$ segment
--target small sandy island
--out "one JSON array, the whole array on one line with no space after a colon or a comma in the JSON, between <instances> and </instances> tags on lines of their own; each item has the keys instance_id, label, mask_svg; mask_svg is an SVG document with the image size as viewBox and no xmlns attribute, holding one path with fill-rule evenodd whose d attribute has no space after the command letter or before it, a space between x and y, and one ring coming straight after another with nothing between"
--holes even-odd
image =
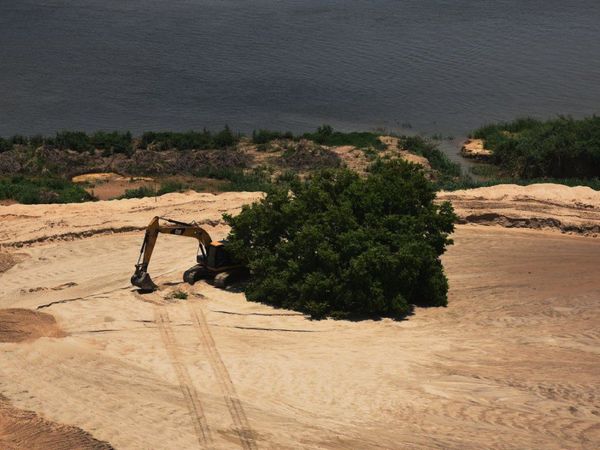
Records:
<instances>
[{"instance_id":1,"label":"small sandy island","mask_svg":"<svg viewBox=\"0 0 600 450\"><path fill-rule=\"evenodd\" d=\"M493 153L492 151L484 147L484 141L481 139L468 139L463 145L461 149L461 155L467 158L485 160L489 159Z\"/></svg>"},{"instance_id":2,"label":"small sandy island","mask_svg":"<svg viewBox=\"0 0 600 450\"><path fill-rule=\"evenodd\" d=\"M202 282L192 286L181 284L181 273L195 261L196 243L176 236L160 236L150 270L160 289L152 294L140 294L129 282L146 224L155 215L198 221L217 239L229 232L221 217L223 212L236 213L243 205L261 197L262 193L174 194L153 198L62 205L0 206L0 253L4 254L0 279L0 333L8 331L0 344L0 448L160 449L189 448L358 449L407 448L471 449L492 448L595 449L600 441L600 275L600 239L591 237L600 222L600 197L590 189L548 185L526 187L504 186L439 194L439 199L452 201L461 219L443 263L450 282L449 307L420 309L405 321L312 321L297 313L246 301L243 293L220 290ZM189 293L186 301L173 299L175 289Z\"/></svg>"}]
</instances>

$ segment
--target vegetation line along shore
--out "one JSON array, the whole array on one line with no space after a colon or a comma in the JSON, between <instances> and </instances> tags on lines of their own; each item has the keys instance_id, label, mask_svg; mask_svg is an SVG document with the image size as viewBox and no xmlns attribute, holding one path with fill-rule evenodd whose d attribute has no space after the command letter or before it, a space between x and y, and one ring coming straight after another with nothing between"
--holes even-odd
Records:
<instances>
[{"instance_id":1,"label":"vegetation line along shore","mask_svg":"<svg viewBox=\"0 0 600 450\"><path fill-rule=\"evenodd\" d=\"M233 132L227 125L221 131L146 132L137 138L127 131L99 131L92 133L77 131L61 131L52 136L14 136L0 139L0 201L16 201L22 203L58 203L90 201L95 199L95 183L72 183L72 177L83 174L111 172L133 181L112 198L129 198L151 196L190 189L201 191L266 190L275 183L284 183L296 174L307 177L322 169L346 167L364 174L375 161L400 158L420 165L437 189L452 190L488 186L503 183L528 184L546 182L588 186L600 190L600 118L594 116L579 120L563 117L547 121L526 118L504 123L486 125L474 131L470 137L478 140L490 153L484 162L476 164L467 175L440 150L436 141L422 136L385 135L373 132L340 132L325 124L313 132L299 134L261 129L248 136ZM134 182L140 177L152 177L153 183Z\"/></svg>"}]
</instances>

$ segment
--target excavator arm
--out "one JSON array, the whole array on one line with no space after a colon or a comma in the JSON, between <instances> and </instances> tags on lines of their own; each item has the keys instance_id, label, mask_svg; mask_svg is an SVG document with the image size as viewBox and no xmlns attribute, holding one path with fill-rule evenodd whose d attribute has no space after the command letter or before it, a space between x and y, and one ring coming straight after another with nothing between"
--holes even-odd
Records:
<instances>
[{"instance_id":1,"label":"excavator arm","mask_svg":"<svg viewBox=\"0 0 600 450\"><path fill-rule=\"evenodd\" d=\"M148 266L150 262L159 233L169 234L193 238L197 239L199 243L199 250L205 259L208 245L212 242L211 237L202 227L195 223L187 223L156 216L151 221L147 227L138 260L135 266L135 271L131 279L131 283L144 291L154 291L157 287L148 273Z\"/></svg>"}]
</instances>

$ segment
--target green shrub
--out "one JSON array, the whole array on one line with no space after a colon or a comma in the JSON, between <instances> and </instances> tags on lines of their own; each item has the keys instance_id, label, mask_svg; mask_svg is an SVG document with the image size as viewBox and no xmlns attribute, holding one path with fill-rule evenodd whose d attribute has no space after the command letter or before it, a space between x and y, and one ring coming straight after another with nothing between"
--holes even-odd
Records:
<instances>
[{"instance_id":1,"label":"green shrub","mask_svg":"<svg viewBox=\"0 0 600 450\"><path fill-rule=\"evenodd\" d=\"M25 146L28 145L29 139L22 135L13 135L10 139L11 142L13 146L16 145L21 145Z\"/></svg>"},{"instance_id":2,"label":"green shrub","mask_svg":"<svg viewBox=\"0 0 600 450\"><path fill-rule=\"evenodd\" d=\"M533 119L518 119L512 122L484 126L472 133L473 137L484 139L486 147L493 151L491 162L499 166L508 177L527 178L552 177L557 178L600 178L600 117L593 116L579 120L566 117L561 117L543 122Z\"/></svg>"},{"instance_id":3,"label":"green shrub","mask_svg":"<svg viewBox=\"0 0 600 450\"><path fill-rule=\"evenodd\" d=\"M127 189L124 194L118 197L118 199L127 199L138 198L153 197L158 195L156 190L151 187L143 186L137 188L131 189Z\"/></svg>"},{"instance_id":4,"label":"green shrub","mask_svg":"<svg viewBox=\"0 0 600 450\"><path fill-rule=\"evenodd\" d=\"M318 144L330 146L338 146L351 145L360 148L367 148L372 147L381 150L385 148L385 146L379 139L378 134L369 132L353 132L345 133L336 131L329 125L322 125L313 133L306 133L302 136L306 139L312 140Z\"/></svg>"},{"instance_id":5,"label":"green shrub","mask_svg":"<svg viewBox=\"0 0 600 450\"><path fill-rule=\"evenodd\" d=\"M188 299L188 295L186 292L179 290L175 290L171 295L172 298L177 299L184 300Z\"/></svg>"},{"instance_id":6,"label":"green shrub","mask_svg":"<svg viewBox=\"0 0 600 450\"><path fill-rule=\"evenodd\" d=\"M12 148L13 147L11 142L7 139L0 137L0 153L11 150Z\"/></svg>"},{"instance_id":7,"label":"green shrub","mask_svg":"<svg viewBox=\"0 0 600 450\"><path fill-rule=\"evenodd\" d=\"M270 184L270 175L264 168L258 168L248 171L238 168L221 168L209 166L201 170L196 171L194 175L198 177L215 179L220 180L225 180L229 183L223 187L223 191L245 191L252 192L263 191L269 188Z\"/></svg>"},{"instance_id":8,"label":"green shrub","mask_svg":"<svg viewBox=\"0 0 600 450\"><path fill-rule=\"evenodd\" d=\"M91 145L97 149L107 150L106 154L109 155L115 153L131 154L132 150L132 134L128 131L123 133L116 131L111 132L97 131L90 137Z\"/></svg>"},{"instance_id":9,"label":"green shrub","mask_svg":"<svg viewBox=\"0 0 600 450\"><path fill-rule=\"evenodd\" d=\"M192 131L184 132L146 132L142 135L140 144L142 148L148 148L149 145L154 145L160 150L176 149L181 150L186 150L195 149L199 150L206 149L221 149L233 146L239 140L239 136L235 136L231 131L227 125L223 130L215 134L205 129L201 132Z\"/></svg>"},{"instance_id":10,"label":"green shrub","mask_svg":"<svg viewBox=\"0 0 600 450\"><path fill-rule=\"evenodd\" d=\"M201 132L196 132L192 131L179 133L177 132L147 132L142 135L141 140L141 147L146 148L151 144L157 146L159 150L176 149L180 150L197 149L208 149L212 147L212 136L210 132L205 130Z\"/></svg>"},{"instance_id":11,"label":"green shrub","mask_svg":"<svg viewBox=\"0 0 600 450\"><path fill-rule=\"evenodd\" d=\"M215 148L227 148L231 147L236 144L238 139L233 135L227 124L223 130L214 135L213 140L213 144Z\"/></svg>"},{"instance_id":12,"label":"green shrub","mask_svg":"<svg viewBox=\"0 0 600 450\"><path fill-rule=\"evenodd\" d=\"M432 168L440 173L442 180L445 180L461 176L461 171L460 164L452 162L447 155L442 152L435 143L420 136L400 136L398 144L400 148L424 157L428 160Z\"/></svg>"},{"instance_id":13,"label":"green shrub","mask_svg":"<svg viewBox=\"0 0 600 450\"><path fill-rule=\"evenodd\" d=\"M56 134L54 141L54 145L60 149L66 149L73 150L79 152L89 151L94 150L89 136L85 132L75 131L61 131Z\"/></svg>"},{"instance_id":14,"label":"green shrub","mask_svg":"<svg viewBox=\"0 0 600 450\"><path fill-rule=\"evenodd\" d=\"M233 255L248 266L252 273L246 292L247 299L304 312L315 318L331 317L340 318L386 317L401 318L410 313L413 305L432 306L446 306L448 285L439 257L451 242L448 236L453 230L455 216L449 203L434 205L435 190L417 166L398 160L388 162L376 162L365 180L347 169L321 171L305 182L295 178L284 186L272 186L264 200L244 208L236 218L225 214L225 219L232 229L228 239Z\"/></svg>"},{"instance_id":15,"label":"green shrub","mask_svg":"<svg viewBox=\"0 0 600 450\"><path fill-rule=\"evenodd\" d=\"M9 199L25 204L56 203L78 203L93 200L93 196L86 192L82 187L63 179L53 178L28 178L20 176L16 176L11 178L0 179L0 200Z\"/></svg>"},{"instance_id":16,"label":"green shrub","mask_svg":"<svg viewBox=\"0 0 600 450\"><path fill-rule=\"evenodd\" d=\"M168 193L181 192L187 189L191 189L190 185L175 181L167 181L162 183L158 189L152 188L154 187L143 186L133 189L127 189L124 194L117 198L120 199L141 198L160 196Z\"/></svg>"},{"instance_id":17,"label":"green shrub","mask_svg":"<svg viewBox=\"0 0 600 450\"><path fill-rule=\"evenodd\" d=\"M163 195L168 193L179 192L186 190L190 186L186 186L184 183L176 181L167 181L163 183L162 182L157 192L157 195Z\"/></svg>"},{"instance_id":18,"label":"green shrub","mask_svg":"<svg viewBox=\"0 0 600 450\"><path fill-rule=\"evenodd\" d=\"M469 171L474 175L481 177L488 178L493 178L499 176L499 169L496 165L488 164L481 163L470 167Z\"/></svg>"},{"instance_id":19,"label":"green shrub","mask_svg":"<svg viewBox=\"0 0 600 450\"><path fill-rule=\"evenodd\" d=\"M287 139L291 140L294 139L294 135L290 131L283 133L281 132L262 129L258 130L253 130L252 135L252 142L257 145L266 144L273 140L278 139Z\"/></svg>"}]
</instances>

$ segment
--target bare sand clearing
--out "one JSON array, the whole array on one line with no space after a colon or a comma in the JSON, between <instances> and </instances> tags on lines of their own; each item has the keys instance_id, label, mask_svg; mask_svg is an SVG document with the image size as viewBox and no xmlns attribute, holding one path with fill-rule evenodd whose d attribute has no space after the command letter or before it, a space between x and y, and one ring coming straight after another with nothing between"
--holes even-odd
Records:
<instances>
[{"instance_id":1,"label":"bare sand clearing","mask_svg":"<svg viewBox=\"0 0 600 450\"><path fill-rule=\"evenodd\" d=\"M143 235L140 230L155 214L202 221L217 239L228 231L218 218L223 211L236 211L259 194L230 193L217 196L206 194L174 194L159 198L58 206L11 206L0 208L0 242L12 253L15 247L29 256L0 275L0 308L26 308L54 316L65 336L0 344L0 392L5 398L0 409L0 448L36 448L32 439L47 439L40 448L94 448L107 442L116 448L138 449L221 448L542 448L546 449L597 448L600 441L600 240L551 231L506 229L496 226L460 225L455 234L455 244L443 258L451 288L448 308L419 309L407 321L311 321L296 313L247 302L242 293L226 292L201 282L192 287L180 283L182 271L194 262L194 241L161 235L150 270L161 287L157 293L140 295L128 283ZM170 295L176 288L188 291L188 300L171 300ZM69 444L68 431L81 434L90 440ZM57 423L65 433L54 439Z\"/></svg>"},{"instance_id":2,"label":"bare sand clearing","mask_svg":"<svg viewBox=\"0 0 600 450\"><path fill-rule=\"evenodd\" d=\"M154 189L159 189L159 183L152 178L148 177L125 177L116 173L110 172L105 172L101 173L91 173L76 176L72 178L72 182L77 183L82 183L86 185L85 189L92 195L100 200L109 200L121 196L128 190L134 190L142 187Z\"/></svg>"}]
</instances>

